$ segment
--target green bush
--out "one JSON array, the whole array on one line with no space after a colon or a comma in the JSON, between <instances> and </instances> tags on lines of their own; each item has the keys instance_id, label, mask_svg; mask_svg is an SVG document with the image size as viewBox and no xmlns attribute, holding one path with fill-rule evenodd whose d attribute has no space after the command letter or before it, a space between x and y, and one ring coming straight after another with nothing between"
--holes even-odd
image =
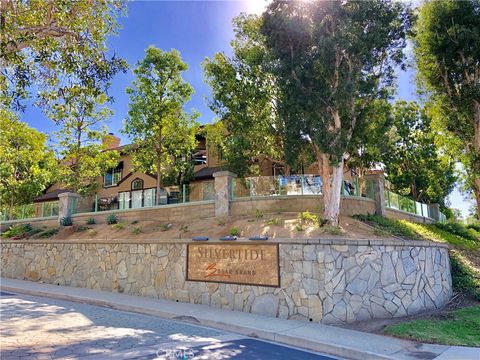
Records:
<instances>
[{"instance_id":1,"label":"green bush","mask_svg":"<svg viewBox=\"0 0 480 360\"><path fill-rule=\"evenodd\" d=\"M237 236L241 233L240 232L239 228L234 226L234 228L233 226L230 230L230 235L233 236Z\"/></svg>"},{"instance_id":2,"label":"green bush","mask_svg":"<svg viewBox=\"0 0 480 360\"><path fill-rule=\"evenodd\" d=\"M255 217L258 219L264 218L262 217L264 216L262 211L260 209L256 209L255 213Z\"/></svg>"},{"instance_id":3,"label":"green bush","mask_svg":"<svg viewBox=\"0 0 480 360\"><path fill-rule=\"evenodd\" d=\"M475 229L473 228L469 228L457 222L449 222L444 224L440 223L436 223L435 226L442 230L446 231L458 236L474 241L480 241L480 239L476 236L475 235ZM473 229L474 231L471 230Z\"/></svg>"},{"instance_id":4,"label":"green bush","mask_svg":"<svg viewBox=\"0 0 480 360\"><path fill-rule=\"evenodd\" d=\"M111 214L107 216L106 220L107 224L111 225L116 224L120 221L119 220L118 218L115 214Z\"/></svg>"},{"instance_id":5,"label":"green bush","mask_svg":"<svg viewBox=\"0 0 480 360\"><path fill-rule=\"evenodd\" d=\"M73 223L71 217L67 216L68 217L63 217L60 222L61 225L64 226L72 226Z\"/></svg>"},{"instance_id":6,"label":"green bush","mask_svg":"<svg viewBox=\"0 0 480 360\"><path fill-rule=\"evenodd\" d=\"M141 233L142 233L142 229L139 227L134 227L132 230L132 234L137 235Z\"/></svg>"},{"instance_id":7,"label":"green bush","mask_svg":"<svg viewBox=\"0 0 480 360\"><path fill-rule=\"evenodd\" d=\"M31 225L27 223L28 224L23 224L13 225L7 229L7 230L2 233L2 237L7 238L11 238L21 236L33 230Z\"/></svg>"},{"instance_id":8,"label":"green bush","mask_svg":"<svg viewBox=\"0 0 480 360\"><path fill-rule=\"evenodd\" d=\"M345 234L344 233L343 229L337 226L327 225L326 225L322 227L322 232L326 234L338 236L341 235Z\"/></svg>"},{"instance_id":9,"label":"green bush","mask_svg":"<svg viewBox=\"0 0 480 360\"><path fill-rule=\"evenodd\" d=\"M125 226L123 223L119 222L117 223L112 224L112 228L116 230L123 230Z\"/></svg>"},{"instance_id":10,"label":"green bush","mask_svg":"<svg viewBox=\"0 0 480 360\"><path fill-rule=\"evenodd\" d=\"M317 215L308 211L303 211L305 212L300 212L298 215L298 219L303 223L301 224L314 225L319 225L319 219Z\"/></svg>"},{"instance_id":11,"label":"green bush","mask_svg":"<svg viewBox=\"0 0 480 360\"><path fill-rule=\"evenodd\" d=\"M477 222L470 224L466 226L467 228L472 229L479 233L480 233L480 222Z\"/></svg>"},{"instance_id":12,"label":"green bush","mask_svg":"<svg viewBox=\"0 0 480 360\"><path fill-rule=\"evenodd\" d=\"M96 223L94 218L91 217L87 219L86 222L87 225L94 225Z\"/></svg>"},{"instance_id":13,"label":"green bush","mask_svg":"<svg viewBox=\"0 0 480 360\"><path fill-rule=\"evenodd\" d=\"M58 233L59 229L58 227L53 227L55 228L50 228L38 234L38 237L41 238L48 238L53 236Z\"/></svg>"},{"instance_id":14,"label":"green bush","mask_svg":"<svg viewBox=\"0 0 480 360\"><path fill-rule=\"evenodd\" d=\"M281 219L279 218L272 218L266 221L266 225L275 225L277 226L281 224Z\"/></svg>"},{"instance_id":15,"label":"green bush","mask_svg":"<svg viewBox=\"0 0 480 360\"><path fill-rule=\"evenodd\" d=\"M159 225L159 229L162 231L168 231L171 227L172 229L172 224L170 223L166 224L163 224Z\"/></svg>"},{"instance_id":16,"label":"green bush","mask_svg":"<svg viewBox=\"0 0 480 360\"><path fill-rule=\"evenodd\" d=\"M470 266L466 260L457 252L451 250L450 256L452 279L453 288L457 291L462 291L467 293L473 297L480 302L480 274L477 270Z\"/></svg>"},{"instance_id":17,"label":"green bush","mask_svg":"<svg viewBox=\"0 0 480 360\"><path fill-rule=\"evenodd\" d=\"M89 229L87 226L81 225L77 225L79 226L74 226L74 231L77 232L81 232L85 231Z\"/></svg>"}]
</instances>

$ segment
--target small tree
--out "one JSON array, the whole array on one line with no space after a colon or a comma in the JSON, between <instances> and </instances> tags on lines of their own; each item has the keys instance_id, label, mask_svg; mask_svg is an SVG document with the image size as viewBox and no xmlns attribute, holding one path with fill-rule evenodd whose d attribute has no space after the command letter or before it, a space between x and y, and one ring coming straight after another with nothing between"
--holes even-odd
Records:
<instances>
[{"instance_id":1,"label":"small tree","mask_svg":"<svg viewBox=\"0 0 480 360\"><path fill-rule=\"evenodd\" d=\"M323 179L324 215L330 224L338 225L340 198L345 157L354 150L355 138L366 131L368 120L365 116L366 109L373 100L387 97L389 88L393 85L395 67L402 61L409 16L400 3L388 1L367 1L297 2L273 1L263 15L264 20L262 28L267 44L275 59L273 71L275 75L283 97L278 109L283 115L291 120L286 123L286 138L298 140L293 143L300 143L303 138L310 141Z\"/></svg>"},{"instance_id":2,"label":"small tree","mask_svg":"<svg viewBox=\"0 0 480 360\"><path fill-rule=\"evenodd\" d=\"M132 153L135 168L142 171L156 174L156 196L155 203L159 205L160 193L163 179L173 172L179 172L184 168L186 160L190 160L192 153L196 146L195 134L197 113L188 114L182 109L193 92L192 88L182 77L182 72L187 71L187 65L181 59L179 52L173 49L169 52L165 52L152 46L146 50L146 56L133 71L136 77L131 87L126 90L131 100L129 107L128 117L125 122L123 132L129 136L136 148Z\"/></svg>"},{"instance_id":3,"label":"small tree","mask_svg":"<svg viewBox=\"0 0 480 360\"><path fill-rule=\"evenodd\" d=\"M46 136L22 122L12 113L4 109L0 109L0 202L2 207L7 204L12 212L14 205L20 205L30 203L34 197L40 194L54 179L57 164L53 152L46 147Z\"/></svg>"},{"instance_id":4,"label":"small tree","mask_svg":"<svg viewBox=\"0 0 480 360\"><path fill-rule=\"evenodd\" d=\"M56 133L58 154L60 161L59 178L63 186L82 194L91 194L96 190L98 185L97 178L105 174L107 170L116 166L118 161L118 152L113 150L106 151L102 141L107 134L107 130L103 123L111 116L112 112L107 106L108 96L94 88L85 88L78 86L73 86L69 88L64 88L62 96L49 95L50 107L47 114L61 129Z\"/></svg>"},{"instance_id":5,"label":"small tree","mask_svg":"<svg viewBox=\"0 0 480 360\"><path fill-rule=\"evenodd\" d=\"M429 97L430 103L430 113L433 118L435 127L439 135L438 140L453 157L462 163L465 170L464 179L468 189L474 192L477 204L477 216L480 216L480 40L480 6L478 0L469 0L460 2L449 0L439 0L437 1L427 1L420 7L415 29L415 55L418 67L418 80Z\"/></svg>"}]
</instances>

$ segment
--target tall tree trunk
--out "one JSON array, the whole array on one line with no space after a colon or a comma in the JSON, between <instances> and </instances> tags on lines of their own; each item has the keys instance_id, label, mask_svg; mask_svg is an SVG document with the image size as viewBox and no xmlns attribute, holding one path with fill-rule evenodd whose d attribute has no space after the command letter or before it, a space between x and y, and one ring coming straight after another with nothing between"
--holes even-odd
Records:
<instances>
[{"instance_id":1,"label":"tall tree trunk","mask_svg":"<svg viewBox=\"0 0 480 360\"><path fill-rule=\"evenodd\" d=\"M156 167L157 178L156 181L156 188L155 205L159 205L160 203L160 198L161 180L161 165L160 160L157 160Z\"/></svg>"},{"instance_id":2,"label":"tall tree trunk","mask_svg":"<svg viewBox=\"0 0 480 360\"><path fill-rule=\"evenodd\" d=\"M480 101L474 101L474 146L476 153L477 159L480 158ZM474 191L476 200L477 208L477 216L480 220L480 174L476 173L474 181ZM477 171L480 166L479 164L474 164L474 171Z\"/></svg>"},{"instance_id":3,"label":"tall tree trunk","mask_svg":"<svg viewBox=\"0 0 480 360\"><path fill-rule=\"evenodd\" d=\"M343 181L343 172L344 164L343 160L337 165L332 167L332 175L331 184L329 185L329 189L330 193L328 197L324 197L324 205L325 207L324 216L327 221L330 225L337 226L339 225L340 200L341 198L341 189Z\"/></svg>"}]
</instances>

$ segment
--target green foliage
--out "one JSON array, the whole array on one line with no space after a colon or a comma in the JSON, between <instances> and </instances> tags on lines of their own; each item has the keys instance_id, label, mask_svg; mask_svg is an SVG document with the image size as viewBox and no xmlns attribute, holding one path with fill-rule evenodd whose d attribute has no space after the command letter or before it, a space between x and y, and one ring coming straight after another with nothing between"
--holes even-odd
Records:
<instances>
[{"instance_id":1,"label":"green foliage","mask_svg":"<svg viewBox=\"0 0 480 360\"><path fill-rule=\"evenodd\" d=\"M131 225L134 225L139 223L139 220L133 220L131 223Z\"/></svg>"},{"instance_id":2,"label":"green foliage","mask_svg":"<svg viewBox=\"0 0 480 360\"><path fill-rule=\"evenodd\" d=\"M377 229L392 235L409 239L420 239L419 235L415 233L415 231L410 228L405 224L401 222L382 217L377 215L370 214L368 215L355 215L354 218L363 221Z\"/></svg>"},{"instance_id":3,"label":"green foliage","mask_svg":"<svg viewBox=\"0 0 480 360\"><path fill-rule=\"evenodd\" d=\"M340 236L344 234L344 232L342 228L341 227L329 225L328 224L322 227L322 233L323 233L336 236Z\"/></svg>"},{"instance_id":4,"label":"green foliage","mask_svg":"<svg viewBox=\"0 0 480 360\"><path fill-rule=\"evenodd\" d=\"M305 212L300 212L297 217L303 225L304 224L312 226L319 226L319 220L318 215L315 214L308 211L303 211Z\"/></svg>"},{"instance_id":5,"label":"green foliage","mask_svg":"<svg viewBox=\"0 0 480 360\"><path fill-rule=\"evenodd\" d=\"M450 252L450 259L452 275L452 282L453 286L456 291L461 291L465 292L470 295L477 300L480 301L480 271L476 269L458 252Z\"/></svg>"},{"instance_id":6,"label":"green foliage","mask_svg":"<svg viewBox=\"0 0 480 360\"><path fill-rule=\"evenodd\" d=\"M197 127L195 120L199 113L187 114L183 109L184 105L188 102L193 92L192 88L182 77L182 73L188 69L187 64L183 62L177 49L166 52L152 46L147 49L145 58L139 62L134 71L135 78L131 86L127 90L131 101L129 105L128 117L124 123L123 132L128 135L135 147L132 156L134 168L143 172L156 174L157 178L156 204L159 204L161 184L175 183L179 184L187 180L184 175L191 174L192 163L190 159L196 145L195 134Z\"/></svg>"},{"instance_id":7,"label":"green foliage","mask_svg":"<svg viewBox=\"0 0 480 360\"><path fill-rule=\"evenodd\" d=\"M60 221L61 225L64 226L71 226L73 223L71 217L66 216L68 217L63 217Z\"/></svg>"},{"instance_id":8,"label":"green foliage","mask_svg":"<svg viewBox=\"0 0 480 360\"><path fill-rule=\"evenodd\" d=\"M431 128L431 120L416 102L397 101L392 108L393 119L392 126L386 134L384 140L377 145L381 150L381 156L379 160L384 164L388 180L393 186L393 190L401 195L408 196L420 202L445 204L445 199L453 189L456 179L454 172L455 163L450 156L441 156L434 138L435 134Z\"/></svg>"},{"instance_id":9,"label":"green foliage","mask_svg":"<svg viewBox=\"0 0 480 360\"><path fill-rule=\"evenodd\" d=\"M298 223L295 225L295 229L297 232L301 232L305 231L305 229L303 225L304 224Z\"/></svg>"},{"instance_id":10,"label":"green foliage","mask_svg":"<svg viewBox=\"0 0 480 360\"><path fill-rule=\"evenodd\" d=\"M132 234L137 235L143 232L141 228L139 227L134 227L132 230Z\"/></svg>"},{"instance_id":11,"label":"green foliage","mask_svg":"<svg viewBox=\"0 0 480 360\"><path fill-rule=\"evenodd\" d=\"M280 116L276 109L276 104L279 100L279 91L272 73L268 71L271 61L270 54L265 45L265 37L259 32L263 19L255 15L243 14L233 19L233 25L235 37L231 44L233 56L229 57L224 53L216 53L212 59L205 59L203 65L206 82L211 86L213 99L209 102L209 106L218 116L221 120L207 127L207 139L210 146L209 153L214 154L220 151L226 167L240 176L259 173L258 161L269 159L281 164L285 163L284 143L285 139L283 133L285 119Z\"/></svg>"},{"instance_id":12,"label":"green foliage","mask_svg":"<svg viewBox=\"0 0 480 360\"><path fill-rule=\"evenodd\" d=\"M281 224L282 220L280 218L276 217L274 218L272 218L266 221L266 225L273 225L277 226Z\"/></svg>"},{"instance_id":13,"label":"green foliage","mask_svg":"<svg viewBox=\"0 0 480 360\"><path fill-rule=\"evenodd\" d=\"M45 230L37 235L38 238L48 238L52 237L58 233L59 232L59 228L58 227L54 227Z\"/></svg>"},{"instance_id":14,"label":"green foliage","mask_svg":"<svg viewBox=\"0 0 480 360\"><path fill-rule=\"evenodd\" d=\"M109 57L106 42L108 37L116 33L118 28L117 16L126 11L126 2L121 0L91 2L87 1L37 0L39 1L2 1L0 8L2 15L0 30L2 37L0 41L0 60L2 64L0 74L0 101L5 108L23 109L22 100L36 94L37 103L41 103L45 108L49 108L48 102L43 101L51 95L62 96L65 90L72 87L90 88L104 93L116 72L126 70L127 64L115 55Z\"/></svg>"},{"instance_id":15,"label":"green foliage","mask_svg":"<svg viewBox=\"0 0 480 360\"><path fill-rule=\"evenodd\" d=\"M240 229L237 227L235 226L230 229L229 234L232 236L239 236L240 234Z\"/></svg>"},{"instance_id":16,"label":"green foliage","mask_svg":"<svg viewBox=\"0 0 480 360\"><path fill-rule=\"evenodd\" d=\"M89 230L90 228L86 226L82 225L78 225L74 226L74 232L83 232Z\"/></svg>"},{"instance_id":17,"label":"green foliage","mask_svg":"<svg viewBox=\"0 0 480 360\"><path fill-rule=\"evenodd\" d=\"M13 225L11 226L0 235L4 238L8 238L21 237L26 233L30 232L32 230L32 226L31 225L27 223L28 224L23 224Z\"/></svg>"},{"instance_id":18,"label":"green foliage","mask_svg":"<svg viewBox=\"0 0 480 360\"><path fill-rule=\"evenodd\" d=\"M480 307L477 306L450 311L446 314L435 316L429 319L415 320L397 324L389 325L384 329L387 334L400 337L428 343L436 343L448 345L468 346L472 346L476 347L480 346Z\"/></svg>"},{"instance_id":19,"label":"green foliage","mask_svg":"<svg viewBox=\"0 0 480 360\"><path fill-rule=\"evenodd\" d=\"M467 228L472 229L478 232L479 234L480 232L480 223L476 222L474 223L470 223L472 224L467 225Z\"/></svg>"},{"instance_id":20,"label":"green foliage","mask_svg":"<svg viewBox=\"0 0 480 360\"><path fill-rule=\"evenodd\" d=\"M444 224L440 223L436 223L435 225L440 229L451 233L472 241L479 241L480 243L480 238L476 232L471 230L473 229L469 227L457 222L449 222Z\"/></svg>"},{"instance_id":21,"label":"green foliage","mask_svg":"<svg viewBox=\"0 0 480 360\"><path fill-rule=\"evenodd\" d=\"M179 229L179 231L185 233L189 231L189 226L185 224L182 224Z\"/></svg>"},{"instance_id":22,"label":"green foliage","mask_svg":"<svg viewBox=\"0 0 480 360\"><path fill-rule=\"evenodd\" d=\"M46 147L46 135L37 131L18 119L14 113L4 109L0 109L0 203L4 206L10 206L10 217L14 205L21 205L31 203L34 197L38 195L55 179L56 173L56 163L53 152Z\"/></svg>"},{"instance_id":23,"label":"green foliage","mask_svg":"<svg viewBox=\"0 0 480 360\"><path fill-rule=\"evenodd\" d=\"M325 180L332 173L332 181L324 181L325 218L333 225L338 225L340 197L344 160L347 153L356 152L358 145L357 137L364 136L368 128L369 118L365 109L376 99L387 99L393 85L395 69L403 60L403 49L406 45L405 34L409 25L409 15L401 2L377 1L286 2L278 0L272 2L264 14L261 32L265 37L267 47L274 60L272 70L282 98L277 105L280 116L288 120L284 129L288 159L296 158L304 147L305 141L309 139L315 159L323 162L322 173Z\"/></svg>"},{"instance_id":24,"label":"green foliage","mask_svg":"<svg viewBox=\"0 0 480 360\"><path fill-rule=\"evenodd\" d=\"M113 214L109 214L106 218L106 223L110 225L115 224L117 224L119 221L118 217L116 216L118 215Z\"/></svg>"},{"instance_id":25,"label":"green foliage","mask_svg":"<svg viewBox=\"0 0 480 360\"><path fill-rule=\"evenodd\" d=\"M429 110L433 120L433 126L438 135L436 140L453 159L461 162L463 166L462 177L465 187L475 193L477 205L477 216L479 215L480 191L480 130L478 124L480 117L480 88L478 80L478 75L480 71L480 43L477 38L480 31L480 12L477 0L471 0L459 2L451 0L427 1L419 7L418 18L415 28L415 54L417 65L417 76L420 83L429 97L428 102Z\"/></svg>"},{"instance_id":26,"label":"green foliage","mask_svg":"<svg viewBox=\"0 0 480 360\"><path fill-rule=\"evenodd\" d=\"M172 224L170 223L166 224L163 224L159 225L160 230L163 231L167 231L172 228Z\"/></svg>"},{"instance_id":27,"label":"green foliage","mask_svg":"<svg viewBox=\"0 0 480 360\"><path fill-rule=\"evenodd\" d=\"M97 231L93 229L89 229L88 228L87 233L90 237L93 237L97 235Z\"/></svg>"},{"instance_id":28,"label":"green foliage","mask_svg":"<svg viewBox=\"0 0 480 360\"><path fill-rule=\"evenodd\" d=\"M96 222L94 218L92 217L88 218L87 217L86 224L89 225L94 225Z\"/></svg>"},{"instance_id":29,"label":"green foliage","mask_svg":"<svg viewBox=\"0 0 480 360\"><path fill-rule=\"evenodd\" d=\"M264 216L262 211L260 209L256 209L255 212L255 217L256 219L260 219L264 217L262 216Z\"/></svg>"},{"instance_id":30,"label":"green foliage","mask_svg":"<svg viewBox=\"0 0 480 360\"><path fill-rule=\"evenodd\" d=\"M111 225L113 229L118 230L116 231L123 230L125 228L125 224L120 222L116 222L118 223L114 223Z\"/></svg>"}]
</instances>

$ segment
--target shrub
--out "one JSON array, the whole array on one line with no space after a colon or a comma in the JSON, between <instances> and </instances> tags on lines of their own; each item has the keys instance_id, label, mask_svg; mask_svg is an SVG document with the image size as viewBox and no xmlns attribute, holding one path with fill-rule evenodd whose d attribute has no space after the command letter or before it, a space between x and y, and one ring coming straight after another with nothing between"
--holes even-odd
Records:
<instances>
[{"instance_id":1,"label":"shrub","mask_svg":"<svg viewBox=\"0 0 480 360\"><path fill-rule=\"evenodd\" d=\"M297 224L296 223L295 229L296 231L301 232L305 231L305 229L301 223Z\"/></svg>"},{"instance_id":2,"label":"shrub","mask_svg":"<svg viewBox=\"0 0 480 360\"><path fill-rule=\"evenodd\" d=\"M48 238L53 236L58 233L59 229L58 227L54 227L46 230L38 234L38 237L41 238Z\"/></svg>"},{"instance_id":3,"label":"shrub","mask_svg":"<svg viewBox=\"0 0 480 360\"><path fill-rule=\"evenodd\" d=\"M263 218L263 213L260 209L256 209L255 212L255 218L259 219Z\"/></svg>"},{"instance_id":4,"label":"shrub","mask_svg":"<svg viewBox=\"0 0 480 360\"><path fill-rule=\"evenodd\" d=\"M230 235L233 236L237 236L241 233L240 232L239 228L234 226L234 228L233 226L230 230Z\"/></svg>"},{"instance_id":5,"label":"shrub","mask_svg":"<svg viewBox=\"0 0 480 360\"><path fill-rule=\"evenodd\" d=\"M343 229L340 227L330 225L326 225L322 227L322 232L330 235L334 235L336 236L343 235L344 233Z\"/></svg>"},{"instance_id":6,"label":"shrub","mask_svg":"<svg viewBox=\"0 0 480 360\"><path fill-rule=\"evenodd\" d=\"M467 228L472 229L479 233L480 233L480 222L477 222L467 225Z\"/></svg>"},{"instance_id":7,"label":"shrub","mask_svg":"<svg viewBox=\"0 0 480 360\"><path fill-rule=\"evenodd\" d=\"M94 225L96 223L94 218L91 217L87 219L86 222L87 225Z\"/></svg>"},{"instance_id":8,"label":"shrub","mask_svg":"<svg viewBox=\"0 0 480 360\"><path fill-rule=\"evenodd\" d=\"M13 225L7 229L7 230L2 233L2 237L6 238L10 238L19 236L23 236L24 234L29 232L33 229L31 225L27 223L28 224L23 224Z\"/></svg>"},{"instance_id":9,"label":"shrub","mask_svg":"<svg viewBox=\"0 0 480 360\"><path fill-rule=\"evenodd\" d=\"M462 291L472 296L477 300L480 301L480 273L463 257L459 253L455 251L450 251L450 258L452 274L452 284L455 291Z\"/></svg>"},{"instance_id":10,"label":"shrub","mask_svg":"<svg viewBox=\"0 0 480 360\"><path fill-rule=\"evenodd\" d=\"M88 229L87 234L92 237L96 235L97 235L97 231L93 229Z\"/></svg>"},{"instance_id":11,"label":"shrub","mask_svg":"<svg viewBox=\"0 0 480 360\"><path fill-rule=\"evenodd\" d=\"M73 223L71 217L67 216L68 217L63 217L60 222L61 225L64 226L72 226Z\"/></svg>"},{"instance_id":12,"label":"shrub","mask_svg":"<svg viewBox=\"0 0 480 360\"><path fill-rule=\"evenodd\" d=\"M131 223L131 225L134 225L139 223L139 220L133 220Z\"/></svg>"},{"instance_id":13,"label":"shrub","mask_svg":"<svg viewBox=\"0 0 480 360\"><path fill-rule=\"evenodd\" d=\"M139 227L134 227L132 230L132 234L137 235L141 233L142 233L142 229Z\"/></svg>"},{"instance_id":14,"label":"shrub","mask_svg":"<svg viewBox=\"0 0 480 360\"><path fill-rule=\"evenodd\" d=\"M172 224L170 223L166 224L163 224L159 225L159 229L162 231L166 231L169 230L172 226Z\"/></svg>"},{"instance_id":15,"label":"shrub","mask_svg":"<svg viewBox=\"0 0 480 360\"><path fill-rule=\"evenodd\" d=\"M87 226L79 225L78 226L74 226L74 231L77 232L81 232L85 231L89 229Z\"/></svg>"},{"instance_id":16,"label":"shrub","mask_svg":"<svg viewBox=\"0 0 480 360\"><path fill-rule=\"evenodd\" d=\"M111 225L116 224L120 221L119 220L118 218L115 214L111 214L107 216L106 220L107 224Z\"/></svg>"},{"instance_id":17,"label":"shrub","mask_svg":"<svg viewBox=\"0 0 480 360\"><path fill-rule=\"evenodd\" d=\"M302 222L300 223L310 225L312 226L319 225L319 220L317 215L309 212L310 211L303 211L305 212L300 212L298 215L298 219Z\"/></svg>"},{"instance_id":18,"label":"shrub","mask_svg":"<svg viewBox=\"0 0 480 360\"><path fill-rule=\"evenodd\" d=\"M279 218L273 218L269 219L266 223L266 225L277 225L277 226L281 224L281 219Z\"/></svg>"},{"instance_id":19,"label":"shrub","mask_svg":"<svg viewBox=\"0 0 480 360\"><path fill-rule=\"evenodd\" d=\"M436 223L435 226L442 230L446 231L451 233L473 241L480 241L480 238L477 237L474 232L476 230L473 228L469 228L457 222L451 222L443 224L441 223Z\"/></svg>"},{"instance_id":20,"label":"shrub","mask_svg":"<svg viewBox=\"0 0 480 360\"><path fill-rule=\"evenodd\" d=\"M188 232L189 230L189 226L187 225L181 225L179 229L180 232Z\"/></svg>"},{"instance_id":21,"label":"shrub","mask_svg":"<svg viewBox=\"0 0 480 360\"><path fill-rule=\"evenodd\" d=\"M119 230L123 230L125 226L124 225L124 224L119 222L117 223L112 224L112 228L118 231Z\"/></svg>"}]
</instances>

